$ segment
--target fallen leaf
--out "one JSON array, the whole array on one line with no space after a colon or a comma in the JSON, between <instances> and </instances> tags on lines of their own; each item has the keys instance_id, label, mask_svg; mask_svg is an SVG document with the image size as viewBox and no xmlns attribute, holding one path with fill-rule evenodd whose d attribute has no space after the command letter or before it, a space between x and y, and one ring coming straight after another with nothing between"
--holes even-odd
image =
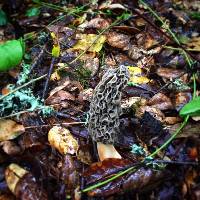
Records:
<instances>
[{"instance_id":1,"label":"fallen leaf","mask_svg":"<svg viewBox=\"0 0 200 200\"><path fill-rule=\"evenodd\" d=\"M55 89L51 90L49 97L53 96L55 93L63 89L71 83L71 82L68 77L63 79L59 82L59 86L54 88Z\"/></svg>"},{"instance_id":2,"label":"fallen leaf","mask_svg":"<svg viewBox=\"0 0 200 200\"><path fill-rule=\"evenodd\" d=\"M11 191L16 197L17 199L26 200L47 200L47 194L39 186L36 181L35 177L29 172L18 165L13 163L6 168L5 174L5 178L8 186Z\"/></svg>"},{"instance_id":3,"label":"fallen leaf","mask_svg":"<svg viewBox=\"0 0 200 200\"><path fill-rule=\"evenodd\" d=\"M183 70L168 68L158 68L156 72L157 74L163 78L169 79L173 79L178 77L185 72Z\"/></svg>"},{"instance_id":4,"label":"fallen leaf","mask_svg":"<svg viewBox=\"0 0 200 200\"><path fill-rule=\"evenodd\" d=\"M130 66L128 68L130 75L129 82L133 83L134 84L145 84L150 82L150 79L146 78L148 77L143 76L142 69L138 67Z\"/></svg>"},{"instance_id":5,"label":"fallen leaf","mask_svg":"<svg viewBox=\"0 0 200 200\"><path fill-rule=\"evenodd\" d=\"M137 117L141 118L145 112L148 112L155 118L159 121L163 122L165 118L165 115L164 114L160 109L149 106L142 106L136 109L136 114L135 112L136 117Z\"/></svg>"},{"instance_id":6,"label":"fallen leaf","mask_svg":"<svg viewBox=\"0 0 200 200\"><path fill-rule=\"evenodd\" d=\"M123 34L113 31L108 33L107 34L107 42L110 46L121 49L126 50L128 50L128 48L130 41L130 36Z\"/></svg>"},{"instance_id":7,"label":"fallen leaf","mask_svg":"<svg viewBox=\"0 0 200 200\"><path fill-rule=\"evenodd\" d=\"M187 47L192 49L196 51L200 51L200 37L195 37L191 39L187 42L186 47L187 45Z\"/></svg>"},{"instance_id":8,"label":"fallen leaf","mask_svg":"<svg viewBox=\"0 0 200 200\"><path fill-rule=\"evenodd\" d=\"M90 165L88 164L92 164L92 155L90 150L91 148L91 146L86 144L87 145L81 145L78 151L77 155L78 161L79 159L82 163L86 164Z\"/></svg>"},{"instance_id":9,"label":"fallen leaf","mask_svg":"<svg viewBox=\"0 0 200 200\"><path fill-rule=\"evenodd\" d=\"M49 96L46 100L46 104L50 105L57 104L58 104L65 100L69 100L74 101L75 99L75 97L71 94L69 92L62 90L59 91L54 94L55 95Z\"/></svg>"},{"instance_id":10,"label":"fallen leaf","mask_svg":"<svg viewBox=\"0 0 200 200\"><path fill-rule=\"evenodd\" d=\"M159 93L155 94L148 102L148 105L155 107L161 110L161 111L164 110L172 109L173 107L172 103L170 98L165 95L161 93Z\"/></svg>"},{"instance_id":11,"label":"fallen leaf","mask_svg":"<svg viewBox=\"0 0 200 200\"><path fill-rule=\"evenodd\" d=\"M0 143L0 147L1 145L3 150L6 154L11 155L16 155L20 153L21 151L20 147L13 142L11 141L4 141Z\"/></svg>"},{"instance_id":12,"label":"fallen leaf","mask_svg":"<svg viewBox=\"0 0 200 200\"><path fill-rule=\"evenodd\" d=\"M107 38L103 35L97 36L99 35L93 34L77 34L76 37L77 40L78 38L78 42L74 45L72 49L75 50L81 50L85 51L86 50L90 52L99 52L101 50L106 39Z\"/></svg>"},{"instance_id":13,"label":"fallen leaf","mask_svg":"<svg viewBox=\"0 0 200 200\"><path fill-rule=\"evenodd\" d=\"M64 159L62 165L61 174L61 178L64 182L68 191L72 190L70 191L74 192L72 191L77 187L79 183L79 179L78 172L77 172L74 160L71 155L68 154L64 156Z\"/></svg>"},{"instance_id":14,"label":"fallen leaf","mask_svg":"<svg viewBox=\"0 0 200 200\"><path fill-rule=\"evenodd\" d=\"M112 3L107 2L106 3L102 3L99 7L100 11L102 9L108 9L113 10L114 9L127 10L122 4L116 3L110 4Z\"/></svg>"},{"instance_id":15,"label":"fallen leaf","mask_svg":"<svg viewBox=\"0 0 200 200\"><path fill-rule=\"evenodd\" d=\"M86 22L80 25L79 28L89 28L100 29L104 29L110 26L110 24L109 20L98 17L96 18L91 19L89 22Z\"/></svg>"},{"instance_id":16,"label":"fallen leaf","mask_svg":"<svg viewBox=\"0 0 200 200\"><path fill-rule=\"evenodd\" d=\"M187 104L192 98L192 94L189 92L180 92L176 94L175 99L175 107L178 112L185 104Z\"/></svg>"},{"instance_id":17,"label":"fallen leaf","mask_svg":"<svg viewBox=\"0 0 200 200\"><path fill-rule=\"evenodd\" d=\"M25 132L25 129L23 125L19 124L18 125L15 121L8 119L4 119L0 120L0 141L4 141L14 139L20 135L24 132Z\"/></svg>"},{"instance_id":18,"label":"fallen leaf","mask_svg":"<svg viewBox=\"0 0 200 200\"><path fill-rule=\"evenodd\" d=\"M55 126L49 130L48 136L48 140L52 147L53 147L58 150L61 154L67 154L65 153L73 154L77 153L78 149L79 146L77 141L72 135L68 129L60 127L61 126Z\"/></svg>"}]
</instances>

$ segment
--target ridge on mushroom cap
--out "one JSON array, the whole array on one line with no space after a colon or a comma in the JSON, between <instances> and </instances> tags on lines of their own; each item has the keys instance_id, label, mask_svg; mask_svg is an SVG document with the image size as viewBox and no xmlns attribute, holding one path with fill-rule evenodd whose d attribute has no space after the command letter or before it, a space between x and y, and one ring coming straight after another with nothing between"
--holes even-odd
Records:
<instances>
[{"instance_id":1,"label":"ridge on mushroom cap","mask_svg":"<svg viewBox=\"0 0 200 200\"><path fill-rule=\"evenodd\" d=\"M121 112L121 98L122 90L127 84L129 77L129 73L127 67L122 65L114 69L110 69L103 75L102 79L96 87L94 91L93 97L90 106L89 116L88 127L89 132L93 140L97 142L101 142L105 144L112 144L117 141L118 129L120 124L119 119Z\"/></svg>"}]
</instances>

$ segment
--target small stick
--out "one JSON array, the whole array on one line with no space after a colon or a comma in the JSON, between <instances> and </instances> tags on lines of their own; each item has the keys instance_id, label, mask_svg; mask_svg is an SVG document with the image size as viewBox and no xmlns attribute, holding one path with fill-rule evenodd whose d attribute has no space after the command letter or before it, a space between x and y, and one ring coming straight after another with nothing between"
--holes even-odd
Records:
<instances>
[{"instance_id":1,"label":"small stick","mask_svg":"<svg viewBox=\"0 0 200 200\"><path fill-rule=\"evenodd\" d=\"M50 78L52 73L54 64L56 59L55 57L52 57L51 63L48 74L47 75L47 76L44 88L43 92L42 99L45 99L46 94L49 83Z\"/></svg>"},{"instance_id":2,"label":"small stick","mask_svg":"<svg viewBox=\"0 0 200 200\"><path fill-rule=\"evenodd\" d=\"M32 129L46 127L53 126L68 125L74 125L85 124L85 122L75 122L67 123L63 122L65 123L50 124L46 124L33 126L28 126L24 128L27 129Z\"/></svg>"}]
</instances>

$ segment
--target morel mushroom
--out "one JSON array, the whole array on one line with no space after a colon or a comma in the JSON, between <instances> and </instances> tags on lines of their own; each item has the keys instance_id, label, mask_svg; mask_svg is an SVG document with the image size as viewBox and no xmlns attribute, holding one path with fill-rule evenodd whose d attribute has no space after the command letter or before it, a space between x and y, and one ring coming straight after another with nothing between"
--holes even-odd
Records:
<instances>
[{"instance_id":1,"label":"morel mushroom","mask_svg":"<svg viewBox=\"0 0 200 200\"><path fill-rule=\"evenodd\" d=\"M89 116L88 127L89 132L93 140L97 142L97 148L99 156L101 161L107 158L121 158L120 154L116 150L113 145L113 144L117 142L118 138L120 121L119 122L119 117L121 113L121 98L122 90L127 84L129 77L129 73L127 67L122 65L117 68L108 70L103 76L102 79L96 87L94 91L93 97L90 106Z\"/></svg>"}]
</instances>

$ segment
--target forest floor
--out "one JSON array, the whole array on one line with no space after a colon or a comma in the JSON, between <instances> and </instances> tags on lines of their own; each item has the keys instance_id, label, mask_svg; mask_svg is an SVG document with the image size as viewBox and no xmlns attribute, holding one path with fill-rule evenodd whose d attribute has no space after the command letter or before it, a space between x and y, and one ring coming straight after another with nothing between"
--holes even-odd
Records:
<instances>
[{"instance_id":1,"label":"forest floor","mask_svg":"<svg viewBox=\"0 0 200 200\"><path fill-rule=\"evenodd\" d=\"M199 167L200 151L200 100L199 96L200 90L200 2L196 0L140 0L136 1L122 0L99 1L95 0L78 0L74 1L60 0L8 0L0 4L0 142L0 200L23 199L21 200L111 199L142 200L151 199L168 200L172 199L181 200L185 199L200 200L200 171ZM122 90L121 111L111 110L119 119L117 140L114 145L122 158L110 158L102 159L88 130L88 120L90 107L98 84L103 84L102 78L105 73L121 66L125 66L129 73L128 85ZM103 96L99 102L100 108L114 98L111 93L110 99ZM101 118L98 114L93 115L95 120ZM110 124L114 123L112 118L107 117ZM102 87L107 87L106 82Z\"/></svg>"}]
</instances>

